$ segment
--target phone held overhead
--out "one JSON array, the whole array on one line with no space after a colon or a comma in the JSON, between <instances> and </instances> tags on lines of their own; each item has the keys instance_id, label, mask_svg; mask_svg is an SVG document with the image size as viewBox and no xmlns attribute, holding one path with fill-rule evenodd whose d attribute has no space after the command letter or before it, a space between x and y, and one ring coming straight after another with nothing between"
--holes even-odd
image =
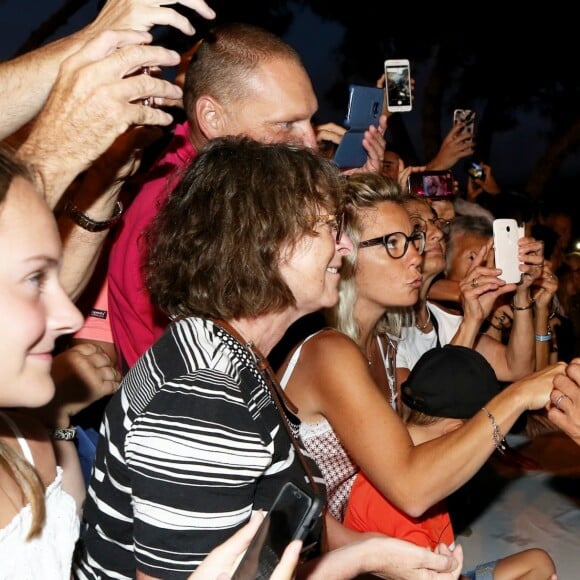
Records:
<instances>
[{"instance_id":1,"label":"phone held overhead","mask_svg":"<svg viewBox=\"0 0 580 580\"><path fill-rule=\"evenodd\" d=\"M412 173L409 175L408 182L409 192L429 198L448 198L454 196L453 177L451 170L435 170L433 171L428 171Z\"/></svg>"},{"instance_id":2,"label":"phone held overhead","mask_svg":"<svg viewBox=\"0 0 580 580\"><path fill-rule=\"evenodd\" d=\"M493 220L493 242L495 262L495 267L501 269L502 273L498 277L508 283L518 283L521 281L522 273L519 268L520 262L518 258L518 241L524 234L524 228L519 226L515 219L502 218Z\"/></svg>"},{"instance_id":3,"label":"phone held overhead","mask_svg":"<svg viewBox=\"0 0 580 580\"><path fill-rule=\"evenodd\" d=\"M349 87L349 98L345 124L348 130L343 136L334 156L334 162L342 169L360 167L366 162L368 155L362 144L364 134L370 125L378 126L382 112L384 99L384 90L376 87L352 84Z\"/></svg>"},{"instance_id":4,"label":"phone held overhead","mask_svg":"<svg viewBox=\"0 0 580 580\"><path fill-rule=\"evenodd\" d=\"M464 124L462 131L466 136L473 138L475 137L475 131L476 111L469 109L455 109L453 116L453 125Z\"/></svg>"},{"instance_id":5,"label":"phone held overhead","mask_svg":"<svg viewBox=\"0 0 580 580\"><path fill-rule=\"evenodd\" d=\"M385 86L387 110L391 112L407 112L412 110L412 93L410 69L410 61L407 59L388 59L384 61L385 77Z\"/></svg>"}]
</instances>

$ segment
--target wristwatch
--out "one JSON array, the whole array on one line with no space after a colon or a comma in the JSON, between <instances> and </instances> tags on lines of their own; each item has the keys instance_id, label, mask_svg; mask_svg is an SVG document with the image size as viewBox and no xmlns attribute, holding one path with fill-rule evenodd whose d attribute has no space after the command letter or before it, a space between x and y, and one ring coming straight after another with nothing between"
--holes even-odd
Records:
<instances>
[{"instance_id":1,"label":"wristwatch","mask_svg":"<svg viewBox=\"0 0 580 580\"><path fill-rule=\"evenodd\" d=\"M103 221L95 221L85 214L69 199L66 204L64 211L66 215L82 228L90 232L100 232L109 229L117 223L121 217L123 212L123 206L121 202L117 200L113 214L110 219Z\"/></svg>"}]
</instances>

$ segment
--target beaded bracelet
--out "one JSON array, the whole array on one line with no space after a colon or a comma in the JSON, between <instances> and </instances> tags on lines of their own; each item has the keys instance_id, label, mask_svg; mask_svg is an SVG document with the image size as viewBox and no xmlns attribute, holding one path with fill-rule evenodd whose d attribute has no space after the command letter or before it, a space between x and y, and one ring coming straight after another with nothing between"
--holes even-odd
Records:
<instances>
[{"instance_id":1,"label":"beaded bracelet","mask_svg":"<svg viewBox=\"0 0 580 580\"><path fill-rule=\"evenodd\" d=\"M56 429L52 431L52 440L65 440L67 441L75 439L76 435L76 427L70 427L68 428Z\"/></svg>"},{"instance_id":2,"label":"beaded bracelet","mask_svg":"<svg viewBox=\"0 0 580 580\"><path fill-rule=\"evenodd\" d=\"M486 407L482 407L482 409L487 415L491 423L492 427L492 435L496 450L503 454L504 454L507 446L507 442L504 436L503 436L499 427L495 420L495 418L492 413L488 411Z\"/></svg>"},{"instance_id":3,"label":"beaded bracelet","mask_svg":"<svg viewBox=\"0 0 580 580\"><path fill-rule=\"evenodd\" d=\"M539 342L549 342L552 338L552 330L550 325L548 323L546 334L543 335L539 334L535 334L535 340Z\"/></svg>"},{"instance_id":4,"label":"beaded bracelet","mask_svg":"<svg viewBox=\"0 0 580 580\"><path fill-rule=\"evenodd\" d=\"M532 308L535 303L535 299L531 297L527 306L521 307L516 306L515 301L515 297L514 297L511 302L511 306L514 311L519 311L528 310Z\"/></svg>"}]
</instances>

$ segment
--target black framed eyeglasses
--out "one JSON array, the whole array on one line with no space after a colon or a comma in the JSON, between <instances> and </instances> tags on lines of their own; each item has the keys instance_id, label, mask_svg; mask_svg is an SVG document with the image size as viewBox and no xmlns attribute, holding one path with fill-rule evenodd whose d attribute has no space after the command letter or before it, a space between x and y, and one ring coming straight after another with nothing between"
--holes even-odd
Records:
<instances>
[{"instance_id":1,"label":"black framed eyeglasses","mask_svg":"<svg viewBox=\"0 0 580 580\"><path fill-rule=\"evenodd\" d=\"M426 231L429 223L433 224L437 228L446 236L449 236L450 230L451 222L442 218L432 218L426 219L417 215L410 216L413 226L415 230Z\"/></svg>"},{"instance_id":2,"label":"black framed eyeglasses","mask_svg":"<svg viewBox=\"0 0 580 580\"><path fill-rule=\"evenodd\" d=\"M343 234L346 223L346 215L344 211L343 213L339 214L323 214L316 216L316 223L321 224L328 225L333 233L335 237L336 243L339 243L341 238Z\"/></svg>"},{"instance_id":3,"label":"black framed eyeglasses","mask_svg":"<svg viewBox=\"0 0 580 580\"><path fill-rule=\"evenodd\" d=\"M388 234L375 238L360 242L358 248L364 248L382 244L385 248L389 256L394 259L401 259L406 253L411 242L419 254L422 255L425 248L426 236L424 231L416 230L409 236L401 232L396 232Z\"/></svg>"}]
</instances>

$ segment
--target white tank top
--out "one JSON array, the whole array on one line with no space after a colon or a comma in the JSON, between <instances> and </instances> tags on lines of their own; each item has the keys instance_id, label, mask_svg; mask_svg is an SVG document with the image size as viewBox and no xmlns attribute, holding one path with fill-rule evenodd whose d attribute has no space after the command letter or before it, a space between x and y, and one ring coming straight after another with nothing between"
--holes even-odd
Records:
<instances>
[{"instance_id":1,"label":"white tank top","mask_svg":"<svg viewBox=\"0 0 580 580\"><path fill-rule=\"evenodd\" d=\"M30 505L26 505L12 520L8 525L0 530L0 580L37 580L41 578L48 580L70 580L73 550L79 535L80 523L77 515L76 504L72 496L62 489L62 468L57 466L56 478L47 488L45 495L46 509L46 520L41 534L30 540L26 540L30 528L32 515ZM16 437L25 458L34 466L34 461L29 445L14 421L1 411L0 416L11 429Z\"/></svg>"}]
</instances>

